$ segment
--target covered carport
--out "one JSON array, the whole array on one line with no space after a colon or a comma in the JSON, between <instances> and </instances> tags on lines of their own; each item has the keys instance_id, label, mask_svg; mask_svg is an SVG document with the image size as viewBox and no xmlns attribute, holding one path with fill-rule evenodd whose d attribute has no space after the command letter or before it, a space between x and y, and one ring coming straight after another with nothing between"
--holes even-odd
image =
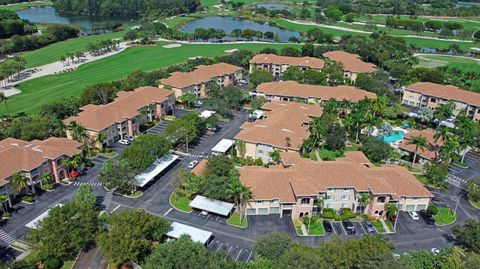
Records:
<instances>
[{"instance_id":1,"label":"covered carport","mask_svg":"<svg viewBox=\"0 0 480 269\"><path fill-rule=\"evenodd\" d=\"M212 154L217 155L225 155L230 148L234 145L234 141L229 139L223 139L213 147L211 151L212 151Z\"/></svg>"},{"instance_id":2,"label":"covered carport","mask_svg":"<svg viewBox=\"0 0 480 269\"><path fill-rule=\"evenodd\" d=\"M190 236L191 240L194 242L200 243L206 246L209 244L213 237L211 232L204 230L191 226L176 222L173 222L171 225L172 229L165 235L169 238L173 239L177 239L181 237L182 235L186 235Z\"/></svg>"},{"instance_id":3,"label":"covered carport","mask_svg":"<svg viewBox=\"0 0 480 269\"><path fill-rule=\"evenodd\" d=\"M132 180L132 184L140 188L144 188L151 182L160 174L165 170L179 158L179 155L169 154L156 160L151 166L146 169L140 174L139 174Z\"/></svg>"},{"instance_id":4,"label":"covered carport","mask_svg":"<svg viewBox=\"0 0 480 269\"><path fill-rule=\"evenodd\" d=\"M232 211L234 206L234 204L218 200L211 199L200 195L197 195L189 204L192 208L203 211L226 217L228 217Z\"/></svg>"}]
</instances>

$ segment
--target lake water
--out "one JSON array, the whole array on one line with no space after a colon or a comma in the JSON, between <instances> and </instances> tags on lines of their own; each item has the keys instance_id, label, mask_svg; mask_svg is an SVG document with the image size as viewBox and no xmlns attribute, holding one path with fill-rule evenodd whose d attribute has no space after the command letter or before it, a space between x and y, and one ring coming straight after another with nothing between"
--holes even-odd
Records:
<instances>
[{"instance_id":1,"label":"lake water","mask_svg":"<svg viewBox=\"0 0 480 269\"><path fill-rule=\"evenodd\" d=\"M259 8L265 8L269 10L282 10L287 8L287 6L279 4L257 4L256 6Z\"/></svg>"},{"instance_id":2,"label":"lake water","mask_svg":"<svg viewBox=\"0 0 480 269\"><path fill-rule=\"evenodd\" d=\"M33 7L23 10L17 11L17 15L22 19L25 19L37 23L67 24L77 25L86 31L91 30L92 24L97 23L109 21L119 21L123 23L129 23L131 19L122 17L115 17L93 16L74 16L62 15L57 12L53 6L49 6L45 7Z\"/></svg>"},{"instance_id":3,"label":"lake water","mask_svg":"<svg viewBox=\"0 0 480 269\"><path fill-rule=\"evenodd\" d=\"M191 21L186 24L181 30L187 33L192 33L198 28L211 28L220 29L224 30L228 35L235 29L250 29L258 31L265 32L269 31L279 35L281 42L288 42L290 37L300 38L300 34L295 31L285 30L280 28L276 26L272 26L267 23L264 24L248 20L244 20L232 17L224 17L215 16L211 17L207 17ZM229 40L236 39L231 37L226 37L225 40ZM270 40L264 40L267 41L272 41Z\"/></svg>"}]
</instances>

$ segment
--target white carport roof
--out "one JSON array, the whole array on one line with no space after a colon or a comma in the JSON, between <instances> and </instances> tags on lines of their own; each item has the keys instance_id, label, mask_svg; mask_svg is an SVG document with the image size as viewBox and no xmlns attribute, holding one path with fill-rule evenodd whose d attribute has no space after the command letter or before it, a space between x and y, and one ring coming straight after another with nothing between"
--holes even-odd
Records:
<instances>
[{"instance_id":1,"label":"white carport roof","mask_svg":"<svg viewBox=\"0 0 480 269\"><path fill-rule=\"evenodd\" d=\"M216 152L224 154L231 148L234 143L234 141L229 139L222 139L219 143L215 145L212 149L213 152Z\"/></svg>"},{"instance_id":2,"label":"white carport roof","mask_svg":"<svg viewBox=\"0 0 480 269\"><path fill-rule=\"evenodd\" d=\"M166 234L169 237L177 239L181 237L182 235L186 235L190 236L191 240L202 244L206 244L211 237L212 236L212 232L211 232L194 227L180 223L174 221L171 225L173 229Z\"/></svg>"},{"instance_id":3,"label":"white carport roof","mask_svg":"<svg viewBox=\"0 0 480 269\"><path fill-rule=\"evenodd\" d=\"M140 174L139 174L133 179L132 184L137 186L139 187L143 187L165 169L169 166L176 160L180 157L178 156L173 154L169 154L165 156L156 160L150 167L146 169Z\"/></svg>"},{"instance_id":4,"label":"white carport roof","mask_svg":"<svg viewBox=\"0 0 480 269\"><path fill-rule=\"evenodd\" d=\"M60 203L57 203L52 206L40 215L25 225L25 227L32 229L36 229L41 221L45 219L48 215L51 209L57 207L61 207L64 205Z\"/></svg>"},{"instance_id":5,"label":"white carport roof","mask_svg":"<svg viewBox=\"0 0 480 269\"><path fill-rule=\"evenodd\" d=\"M193 208L198 209L209 212L224 216L228 216L232 210L234 206L234 204L218 200L211 199L200 195L197 195L190 203L189 205Z\"/></svg>"},{"instance_id":6,"label":"white carport roof","mask_svg":"<svg viewBox=\"0 0 480 269\"><path fill-rule=\"evenodd\" d=\"M209 118L217 112L210 110L204 110L203 112L202 110L200 117L206 119L207 119Z\"/></svg>"}]
</instances>

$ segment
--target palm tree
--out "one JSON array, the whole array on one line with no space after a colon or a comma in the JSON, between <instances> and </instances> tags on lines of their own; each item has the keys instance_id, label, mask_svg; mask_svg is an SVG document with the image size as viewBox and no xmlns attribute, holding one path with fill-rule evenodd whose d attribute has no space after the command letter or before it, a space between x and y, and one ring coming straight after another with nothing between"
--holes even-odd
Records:
<instances>
[{"instance_id":1,"label":"palm tree","mask_svg":"<svg viewBox=\"0 0 480 269\"><path fill-rule=\"evenodd\" d=\"M249 202L249 201L252 197L252 194L250 189L242 184L238 178L235 178L230 184L227 189L227 194L229 199L232 199L237 206L237 207L239 211L240 218L240 222L244 221L243 220L244 214L244 209Z\"/></svg>"},{"instance_id":2,"label":"palm tree","mask_svg":"<svg viewBox=\"0 0 480 269\"><path fill-rule=\"evenodd\" d=\"M440 149L440 155L442 156L442 160L448 163L449 163L459 155L460 144L458 141L458 137L449 137L445 142Z\"/></svg>"},{"instance_id":3,"label":"palm tree","mask_svg":"<svg viewBox=\"0 0 480 269\"><path fill-rule=\"evenodd\" d=\"M279 164L281 159L280 152L278 149L276 149L269 153L271 160L272 158L273 163L278 164Z\"/></svg>"},{"instance_id":4,"label":"palm tree","mask_svg":"<svg viewBox=\"0 0 480 269\"><path fill-rule=\"evenodd\" d=\"M428 147L428 142L426 138L422 136L412 136L410 139L406 144L411 144L415 145L414 158L413 156L412 166L414 165L416 160L417 154L419 149L424 150Z\"/></svg>"},{"instance_id":5,"label":"palm tree","mask_svg":"<svg viewBox=\"0 0 480 269\"><path fill-rule=\"evenodd\" d=\"M362 206L364 209L366 204L367 205L370 201L372 198L373 197L371 193L361 193L359 198L359 202Z\"/></svg>"},{"instance_id":6,"label":"palm tree","mask_svg":"<svg viewBox=\"0 0 480 269\"><path fill-rule=\"evenodd\" d=\"M441 126L437 128L435 133L433 137L434 138L434 142L437 143L438 140L441 140L443 143L450 135L450 133L448 127L442 126Z\"/></svg>"},{"instance_id":7,"label":"palm tree","mask_svg":"<svg viewBox=\"0 0 480 269\"><path fill-rule=\"evenodd\" d=\"M11 184L16 187L18 192L20 193L23 189L27 188L29 184L29 180L25 175L25 174L20 172L16 172L16 173L12 175Z\"/></svg>"},{"instance_id":8,"label":"palm tree","mask_svg":"<svg viewBox=\"0 0 480 269\"><path fill-rule=\"evenodd\" d=\"M102 149L103 147L103 145L106 139L106 136L104 132L98 132L95 139L95 142L100 144L101 146Z\"/></svg>"},{"instance_id":9,"label":"palm tree","mask_svg":"<svg viewBox=\"0 0 480 269\"><path fill-rule=\"evenodd\" d=\"M2 92L0 92L0 103L4 103L6 108L7 113L8 115L8 103L7 105L8 97Z\"/></svg>"},{"instance_id":10,"label":"palm tree","mask_svg":"<svg viewBox=\"0 0 480 269\"><path fill-rule=\"evenodd\" d=\"M240 223L244 222L243 221L243 217L245 216L245 208L249 203L249 202L252 198L252 193L249 187L242 185L241 186L239 194L239 198L240 218Z\"/></svg>"},{"instance_id":11,"label":"palm tree","mask_svg":"<svg viewBox=\"0 0 480 269\"><path fill-rule=\"evenodd\" d=\"M382 114L385 109L387 106L388 101L387 97L383 96L379 96L372 102L371 103L371 108L370 108L373 114L373 117L376 117L377 114Z\"/></svg>"},{"instance_id":12,"label":"palm tree","mask_svg":"<svg viewBox=\"0 0 480 269\"><path fill-rule=\"evenodd\" d=\"M66 58L63 54L60 58L60 62L64 65L65 65L66 59Z\"/></svg>"},{"instance_id":13,"label":"palm tree","mask_svg":"<svg viewBox=\"0 0 480 269\"><path fill-rule=\"evenodd\" d=\"M457 117L456 128L455 132L459 140L460 148L463 152L461 160L462 164L466 155L468 147L474 147L477 143L477 138L479 134L479 129L478 124L474 121L468 118L468 117L464 115Z\"/></svg>"},{"instance_id":14,"label":"palm tree","mask_svg":"<svg viewBox=\"0 0 480 269\"><path fill-rule=\"evenodd\" d=\"M246 152L246 145L245 141L241 140L237 140L236 143L236 147L238 152L240 156L241 157L243 158L245 156Z\"/></svg>"},{"instance_id":15,"label":"palm tree","mask_svg":"<svg viewBox=\"0 0 480 269\"><path fill-rule=\"evenodd\" d=\"M89 137L84 127L75 121L71 121L67 128L70 132L71 137L75 140L84 144L84 146L90 154L89 143L88 144Z\"/></svg>"},{"instance_id":16,"label":"palm tree","mask_svg":"<svg viewBox=\"0 0 480 269\"><path fill-rule=\"evenodd\" d=\"M455 107L455 104L451 101L447 102L449 103L439 105L435 110L434 113L435 118L436 118L441 121L449 118L453 116L453 111Z\"/></svg>"}]
</instances>

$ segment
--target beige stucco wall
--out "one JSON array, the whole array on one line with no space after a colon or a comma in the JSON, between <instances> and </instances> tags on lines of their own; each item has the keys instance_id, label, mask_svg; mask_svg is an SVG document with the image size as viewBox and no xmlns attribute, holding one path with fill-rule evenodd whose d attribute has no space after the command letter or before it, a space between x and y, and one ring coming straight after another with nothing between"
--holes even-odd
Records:
<instances>
[{"instance_id":1,"label":"beige stucco wall","mask_svg":"<svg viewBox=\"0 0 480 269\"><path fill-rule=\"evenodd\" d=\"M399 202L399 210L404 211L411 211L409 210L418 211L427 208L430 202L430 198L420 198L416 199L412 197L402 198L404 197L402 197Z\"/></svg>"},{"instance_id":2,"label":"beige stucco wall","mask_svg":"<svg viewBox=\"0 0 480 269\"><path fill-rule=\"evenodd\" d=\"M421 94L414 92L406 90L403 92L402 103L408 105L417 107L420 106L421 96Z\"/></svg>"},{"instance_id":3,"label":"beige stucco wall","mask_svg":"<svg viewBox=\"0 0 480 269\"><path fill-rule=\"evenodd\" d=\"M341 188L338 188L334 189L329 189L326 194L326 197L324 201L324 207L327 208L334 208L332 209L338 210L341 208L349 208L355 211L356 200L356 196L355 192L353 188L347 188L345 189Z\"/></svg>"}]
</instances>

